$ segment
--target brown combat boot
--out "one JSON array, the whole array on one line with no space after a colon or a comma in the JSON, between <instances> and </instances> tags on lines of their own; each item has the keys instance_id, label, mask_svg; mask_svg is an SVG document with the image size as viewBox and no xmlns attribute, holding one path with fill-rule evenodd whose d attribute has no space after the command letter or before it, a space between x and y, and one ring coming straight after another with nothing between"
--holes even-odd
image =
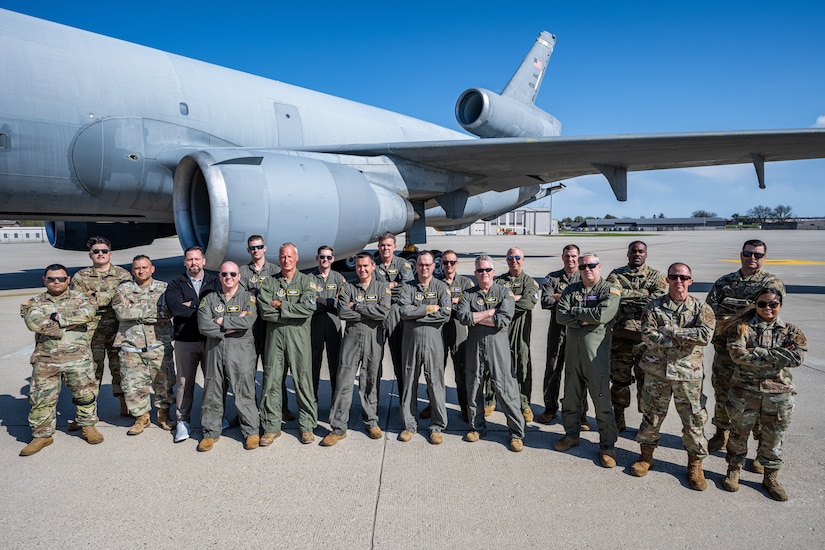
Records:
<instances>
[{"instance_id":1,"label":"brown combat boot","mask_svg":"<svg viewBox=\"0 0 825 550\"><path fill-rule=\"evenodd\" d=\"M722 480L722 485L725 490L731 492L737 492L739 489L739 482L741 469L740 466L734 465L729 464L726 477Z\"/></svg>"},{"instance_id":2,"label":"brown combat boot","mask_svg":"<svg viewBox=\"0 0 825 550\"><path fill-rule=\"evenodd\" d=\"M630 471L633 476L640 477L644 477L652 467L654 463L653 457L653 453L656 447L655 445L641 444L641 452L639 460L631 466Z\"/></svg>"},{"instance_id":3,"label":"brown combat boot","mask_svg":"<svg viewBox=\"0 0 825 550\"><path fill-rule=\"evenodd\" d=\"M711 453L716 452L724 448L728 440L729 430L725 430L718 428L713 437L708 441L708 451Z\"/></svg>"},{"instance_id":4,"label":"brown combat boot","mask_svg":"<svg viewBox=\"0 0 825 550\"><path fill-rule=\"evenodd\" d=\"M778 481L778 469L765 468L765 471L762 484L768 491L769 495L775 500L784 502L788 500L788 495L785 489Z\"/></svg>"},{"instance_id":5,"label":"brown combat boot","mask_svg":"<svg viewBox=\"0 0 825 550\"><path fill-rule=\"evenodd\" d=\"M136 417L133 426L127 431L127 435L133 436L141 434L148 427L150 423L150 416L148 412Z\"/></svg>"},{"instance_id":6,"label":"brown combat boot","mask_svg":"<svg viewBox=\"0 0 825 550\"><path fill-rule=\"evenodd\" d=\"M170 431L176 427L176 423L170 419L169 412L169 408L159 408L157 414L158 422L158 426L162 429L166 431Z\"/></svg>"},{"instance_id":7,"label":"brown combat boot","mask_svg":"<svg viewBox=\"0 0 825 550\"><path fill-rule=\"evenodd\" d=\"M754 458L752 462L751 463L751 471L754 473L760 474L764 474L765 470L764 467L758 459L759 458Z\"/></svg>"},{"instance_id":8,"label":"brown combat boot","mask_svg":"<svg viewBox=\"0 0 825 550\"><path fill-rule=\"evenodd\" d=\"M19 454L21 456L30 456L37 453L44 448L52 444L53 440L52 436L45 437L34 437L31 442L22 449Z\"/></svg>"},{"instance_id":9,"label":"brown combat boot","mask_svg":"<svg viewBox=\"0 0 825 550\"><path fill-rule=\"evenodd\" d=\"M702 491L706 490L707 486L702 466L702 459L693 455L688 454L688 477L689 485L693 490Z\"/></svg>"},{"instance_id":10,"label":"brown combat boot","mask_svg":"<svg viewBox=\"0 0 825 550\"><path fill-rule=\"evenodd\" d=\"M81 437L89 443L93 445L101 443L104 439L103 435L99 432L95 426L83 426L81 430Z\"/></svg>"},{"instance_id":11,"label":"brown combat boot","mask_svg":"<svg viewBox=\"0 0 825 550\"><path fill-rule=\"evenodd\" d=\"M119 402L120 406L119 415L122 417L128 417L132 416L129 411L124 395L118 395Z\"/></svg>"},{"instance_id":12,"label":"brown combat boot","mask_svg":"<svg viewBox=\"0 0 825 550\"><path fill-rule=\"evenodd\" d=\"M620 433L626 430L625 412L624 408L620 407L615 407L613 408L615 420L617 427L619 433Z\"/></svg>"}]
</instances>

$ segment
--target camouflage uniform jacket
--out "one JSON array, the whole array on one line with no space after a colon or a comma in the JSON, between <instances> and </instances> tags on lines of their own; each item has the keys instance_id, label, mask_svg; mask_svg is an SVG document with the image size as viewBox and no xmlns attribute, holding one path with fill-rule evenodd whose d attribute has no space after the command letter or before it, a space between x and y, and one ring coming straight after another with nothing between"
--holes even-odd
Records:
<instances>
[{"instance_id":1,"label":"camouflage uniform jacket","mask_svg":"<svg viewBox=\"0 0 825 550\"><path fill-rule=\"evenodd\" d=\"M751 305L753 296L760 290L764 288L772 288L778 290L783 297L785 293L785 286L780 278L762 269L747 277L742 275L740 270L723 276L716 281L707 297L706 302L714 311L717 321L725 319ZM716 334L713 341L714 345L723 350L727 342L724 334Z\"/></svg>"},{"instance_id":2,"label":"camouflage uniform jacket","mask_svg":"<svg viewBox=\"0 0 825 550\"><path fill-rule=\"evenodd\" d=\"M727 348L736 366L731 382L731 386L764 393L788 393L794 391L790 368L800 366L804 360L807 352L807 340L799 328L778 318L773 323L767 323L754 314L746 326L745 334L741 335L733 328L729 334Z\"/></svg>"},{"instance_id":3,"label":"camouflage uniform jacket","mask_svg":"<svg viewBox=\"0 0 825 550\"><path fill-rule=\"evenodd\" d=\"M87 267L80 270L72 277L71 284L71 289L83 292L91 295L95 297L99 308L98 314L103 314L107 310L111 311L110 303L114 295L117 288L121 283L132 280L131 274L125 269L116 265L112 264L107 271L99 271L93 267Z\"/></svg>"},{"instance_id":4,"label":"camouflage uniform jacket","mask_svg":"<svg viewBox=\"0 0 825 550\"><path fill-rule=\"evenodd\" d=\"M259 270L255 269L252 263L240 266L240 288L247 291L254 296L256 296L263 281L279 273L280 269L278 266L270 262L265 262L264 266Z\"/></svg>"},{"instance_id":5,"label":"camouflage uniform jacket","mask_svg":"<svg viewBox=\"0 0 825 550\"><path fill-rule=\"evenodd\" d=\"M90 343L90 335L86 326L94 322L97 308L96 299L78 291L68 290L59 296L53 296L46 292L33 297L21 305L20 312L29 330L35 332L35 348L30 362L48 362L61 363L68 360L81 359L88 356L91 360Z\"/></svg>"},{"instance_id":6,"label":"camouflage uniform jacket","mask_svg":"<svg viewBox=\"0 0 825 550\"><path fill-rule=\"evenodd\" d=\"M260 317L264 320L277 326L290 325L309 325L313 314L316 309L317 286L313 277L297 271L289 281L280 273L263 281L259 291L258 305ZM273 301L281 301L281 307L275 307L269 304Z\"/></svg>"},{"instance_id":7,"label":"camouflage uniform jacket","mask_svg":"<svg viewBox=\"0 0 825 550\"><path fill-rule=\"evenodd\" d=\"M347 282L342 274L333 270L330 271L326 278L321 276L318 269L316 268L308 273L315 278L315 282L318 288L318 297L325 301L318 303L315 315L326 313L337 316L337 299Z\"/></svg>"},{"instance_id":8,"label":"camouflage uniform jacket","mask_svg":"<svg viewBox=\"0 0 825 550\"><path fill-rule=\"evenodd\" d=\"M626 266L614 269L607 278L608 282L621 288L621 300L618 314L614 322L614 328L634 332L641 333L642 329L641 319L647 305L652 299L660 297L668 293L668 287L665 275L660 271L645 264L636 269Z\"/></svg>"},{"instance_id":9,"label":"camouflage uniform jacket","mask_svg":"<svg viewBox=\"0 0 825 550\"><path fill-rule=\"evenodd\" d=\"M645 347L640 363L640 368L661 378L678 381L701 380L703 376L704 347L710 342L715 326L715 320L712 309L702 302L689 295L683 303L675 302L668 294L649 302L642 317L642 336Z\"/></svg>"},{"instance_id":10,"label":"camouflage uniform jacket","mask_svg":"<svg viewBox=\"0 0 825 550\"><path fill-rule=\"evenodd\" d=\"M534 278L522 271L519 275L513 276L508 273L495 277L495 282L507 288L515 296L521 296L515 302L515 318L532 311L535 307L539 300L539 287Z\"/></svg>"},{"instance_id":11,"label":"camouflage uniform jacket","mask_svg":"<svg viewBox=\"0 0 825 550\"><path fill-rule=\"evenodd\" d=\"M166 305L165 294L168 283L151 279L145 287L131 281L121 284L117 289L111 303L119 322L118 332L113 345L129 352L144 352L170 344L172 340L171 315Z\"/></svg>"},{"instance_id":12,"label":"camouflage uniform jacket","mask_svg":"<svg viewBox=\"0 0 825 550\"><path fill-rule=\"evenodd\" d=\"M564 269L552 272L546 276L541 285L542 292L540 302L543 309L551 310L554 314L557 302L554 296L556 293L561 294L566 287L580 280L579 271L577 270L571 274L567 274ZM552 322L556 322L552 314Z\"/></svg>"},{"instance_id":13,"label":"camouflage uniform jacket","mask_svg":"<svg viewBox=\"0 0 825 550\"><path fill-rule=\"evenodd\" d=\"M372 276L379 281L389 283L395 282L398 284L391 290L393 299L393 303L397 303L403 284L413 279L415 272L411 265L405 260L398 256L394 256L389 264L385 266L379 259Z\"/></svg>"}]
</instances>

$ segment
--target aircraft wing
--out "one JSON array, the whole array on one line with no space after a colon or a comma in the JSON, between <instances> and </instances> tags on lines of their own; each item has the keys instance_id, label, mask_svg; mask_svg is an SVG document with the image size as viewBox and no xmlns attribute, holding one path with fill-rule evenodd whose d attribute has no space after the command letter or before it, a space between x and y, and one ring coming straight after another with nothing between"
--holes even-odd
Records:
<instances>
[{"instance_id":1,"label":"aircraft wing","mask_svg":"<svg viewBox=\"0 0 825 550\"><path fill-rule=\"evenodd\" d=\"M385 155L448 171L477 175L478 179L470 187L476 192L505 190L541 181L550 182L585 175L602 173L613 183L621 184L621 175L626 172L732 164L755 163L761 187L764 183L762 167L763 162L820 158L825 157L825 128L792 130L621 135L581 137L505 138L341 146L322 148L323 152L369 155ZM624 200L619 191L614 184L618 200Z\"/></svg>"}]
</instances>

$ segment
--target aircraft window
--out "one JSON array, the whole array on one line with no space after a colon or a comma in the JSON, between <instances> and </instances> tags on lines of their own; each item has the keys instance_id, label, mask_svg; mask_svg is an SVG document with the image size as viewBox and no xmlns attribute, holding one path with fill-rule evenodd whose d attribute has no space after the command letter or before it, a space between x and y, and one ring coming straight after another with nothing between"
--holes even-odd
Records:
<instances>
[{"instance_id":1,"label":"aircraft window","mask_svg":"<svg viewBox=\"0 0 825 550\"><path fill-rule=\"evenodd\" d=\"M189 115L189 109L188 105L184 102L180 102L182 103L179 103L179 109L181 114L185 116Z\"/></svg>"},{"instance_id":2,"label":"aircraft window","mask_svg":"<svg viewBox=\"0 0 825 550\"><path fill-rule=\"evenodd\" d=\"M6 134L0 134L0 150L4 149L8 149L10 144L9 136Z\"/></svg>"}]
</instances>

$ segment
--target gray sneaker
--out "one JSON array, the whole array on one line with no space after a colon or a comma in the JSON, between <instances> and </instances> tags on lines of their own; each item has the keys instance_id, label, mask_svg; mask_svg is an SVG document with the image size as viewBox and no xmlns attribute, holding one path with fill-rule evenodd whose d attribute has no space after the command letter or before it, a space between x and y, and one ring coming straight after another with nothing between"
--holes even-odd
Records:
<instances>
[{"instance_id":1,"label":"gray sneaker","mask_svg":"<svg viewBox=\"0 0 825 550\"><path fill-rule=\"evenodd\" d=\"M182 442L190 437L189 426L189 422L183 421L177 422L177 425L174 440L175 443Z\"/></svg>"}]
</instances>

